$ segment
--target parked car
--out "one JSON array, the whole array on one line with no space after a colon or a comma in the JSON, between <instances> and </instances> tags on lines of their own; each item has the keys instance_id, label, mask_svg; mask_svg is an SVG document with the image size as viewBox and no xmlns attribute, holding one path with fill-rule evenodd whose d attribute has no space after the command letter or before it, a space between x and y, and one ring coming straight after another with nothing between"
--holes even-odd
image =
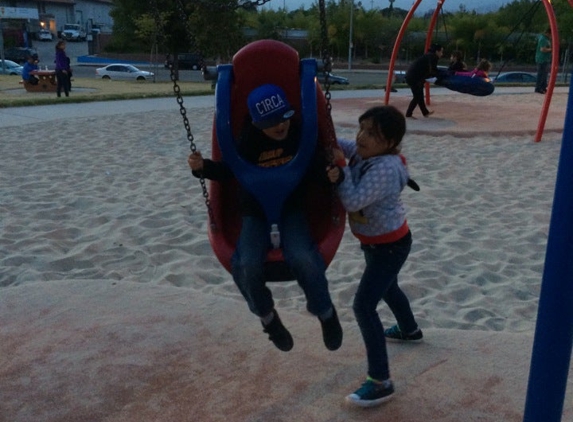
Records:
<instances>
[{"instance_id":1,"label":"parked car","mask_svg":"<svg viewBox=\"0 0 573 422\"><path fill-rule=\"evenodd\" d=\"M495 83L517 83L526 84L524 83L530 84L536 82L536 74L534 73L516 71L514 72L508 72L502 73L498 75L490 75L490 79Z\"/></svg>"},{"instance_id":2,"label":"parked car","mask_svg":"<svg viewBox=\"0 0 573 422\"><path fill-rule=\"evenodd\" d=\"M21 75L23 67L17 63L14 63L16 62L9 60L0 61L0 74L13 75Z\"/></svg>"},{"instance_id":3,"label":"parked car","mask_svg":"<svg viewBox=\"0 0 573 422\"><path fill-rule=\"evenodd\" d=\"M32 48L16 47L12 47L5 50L5 59L13 61L17 63L22 64L26 62L28 56L31 56L38 53L36 50Z\"/></svg>"},{"instance_id":4,"label":"parked car","mask_svg":"<svg viewBox=\"0 0 573 422\"><path fill-rule=\"evenodd\" d=\"M51 41L53 40L53 36L51 32L50 31L46 29L43 29L39 31L38 35L38 39L41 41Z\"/></svg>"},{"instance_id":5,"label":"parked car","mask_svg":"<svg viewBox=\"0 0 573 422\"><path fill-rule=\"evenodd\" d=\"M77 24L65 24L63 29L61 32L61 36L64 40L69 41L86 41L87 37L86 32L81 25Z\"/></svg>"},{"instance_id":6,"label":"parked car","mask_svg":"<svg viewBox=\"0 0 573 422\"><path fill-rule=\"evenodd\" d=\"M132 65L128 64L111 64L106 66L95 70L96 78L109 79L117 79L132 80L143 81L151 78L155 75L151 72L143 71Z\"/></svg>"},{"instance_id":7,"label":"parked car","mask_svg":"<svg viewBox=\"0 0 573 422\"><path fill-rule=\"evenodd\" d=\"M178 63L178 68L183 69L200 70L201 68L202 57L200 55L191 53L182 53L177 55ZM173 65L173 57L170 56L165 62L165 68L168 68Z\"/></svg>"},{"instance_id":8,"label":"parked car","mask_svg":"<svg viewBox=\"0 0 573 422\"><path fill-rule=\"evenodd\" d=\"M330 85L347 85L350 83L349 82L348 78L335 75L331 73L328 73L328 77ZM318 81L322 84L324 84L326 80L326 76L325 72L319 72L318 71L317 76Z\"/></svg>"}]
</instances>

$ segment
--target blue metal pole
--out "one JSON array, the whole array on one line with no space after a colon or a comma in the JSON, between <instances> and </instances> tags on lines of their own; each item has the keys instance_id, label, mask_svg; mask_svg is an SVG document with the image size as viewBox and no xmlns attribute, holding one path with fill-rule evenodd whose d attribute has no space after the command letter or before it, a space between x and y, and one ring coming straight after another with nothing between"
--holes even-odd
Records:
<instances>
[{"instance_id":1,"label":"blue metal pole","mask_svg":"<svg viewBox=\"0 0 573 422\"><path fill-rule=\"evenodd\" d=\"M568 103L557 175L554 199L539 304L525 407L524 422L561 422L572 349L573 345L573 91L570 86Z\"/></svg>"}]
</instances>

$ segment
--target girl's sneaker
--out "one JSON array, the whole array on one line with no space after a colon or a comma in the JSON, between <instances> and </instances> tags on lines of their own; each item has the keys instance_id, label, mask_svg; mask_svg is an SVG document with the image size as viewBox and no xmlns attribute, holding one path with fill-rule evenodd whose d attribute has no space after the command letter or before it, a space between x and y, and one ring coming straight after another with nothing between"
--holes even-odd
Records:
<instances>
[{"instance_id":1,"label":"girl's sneaker","mask_svg":"<svg viewBox=\"0 0 573 422\"><path fill-rule=\"evenodd\" d=\"M407 334L401 331L397 324L389 328L384 331L385 338L393 340L410 341L418 341L422 340L423 336L422 330L418 328L414 332Z\"/></svg>"},{"instance_id":2,"label":"girl's sneaker","mask_svg":"<svg viewBox=\"0 0 573 422\"><path fill-rule=\"evenodd\" d=\"M377 382L369 378L358 390L346 397L346 401L352 404L362 407L373 407L389 400L394 395L394 388L391 380L381 381L383 382Z\"/></svg>"}]
</instances>

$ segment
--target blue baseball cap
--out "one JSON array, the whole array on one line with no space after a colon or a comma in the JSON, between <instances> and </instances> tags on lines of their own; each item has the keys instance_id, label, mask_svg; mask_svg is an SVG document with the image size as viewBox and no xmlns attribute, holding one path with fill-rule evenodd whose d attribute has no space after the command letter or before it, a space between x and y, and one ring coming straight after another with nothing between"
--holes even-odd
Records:
<instances>
[{"instance_id":1,"label":"blue baseball cap","mask_svg":"<svg viewBox=\"0 0 573 422\"><path fill-rule=\"evenodd\" d=\"M248 97L248 106L252 121L255 126L260 129L264 129L272 127L291 118L294 114L294 111L290 105L283 90L278 86L271 84L265 84L253 90Z\"/></svg>"}]
</instances>

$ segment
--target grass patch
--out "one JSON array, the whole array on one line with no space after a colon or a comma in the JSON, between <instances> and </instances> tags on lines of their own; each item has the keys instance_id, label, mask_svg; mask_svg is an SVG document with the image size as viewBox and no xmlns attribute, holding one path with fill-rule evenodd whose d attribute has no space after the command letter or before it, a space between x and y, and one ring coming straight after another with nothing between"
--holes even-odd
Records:
<instances>
[{"instance_id":1,"label":"grass patch","mask_svg":"<svg viewBox=\"0 0 573 422\"><path fill-rule=\"evenodd\" d=\"M72 85L72 91L69 98L57 98L55 93L35 93L27 92L19 83L20 79L18 76L0 75L0 107L31 106L67 102L74 103L100 101L135 99L167 97L174 97L173 82L152 82L118 81L87 78L74 78ZM205 82L179 82L181 94L186 96L214 94L209 80Z\"/></svg>"}]
</instances>

